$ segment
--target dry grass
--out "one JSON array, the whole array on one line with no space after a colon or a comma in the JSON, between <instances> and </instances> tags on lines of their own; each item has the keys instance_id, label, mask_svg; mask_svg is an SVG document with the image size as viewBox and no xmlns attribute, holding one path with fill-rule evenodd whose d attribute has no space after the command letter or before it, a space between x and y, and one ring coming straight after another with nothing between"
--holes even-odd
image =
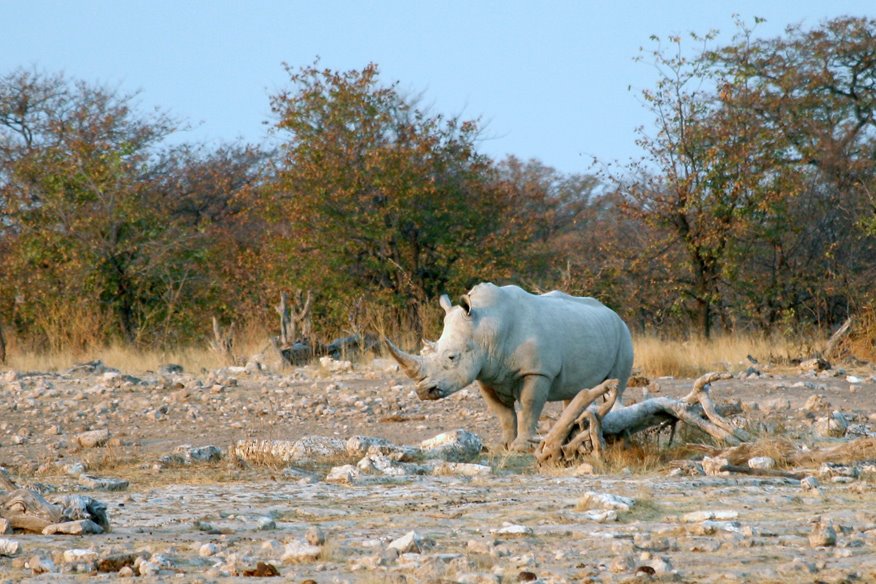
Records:
<instances>
[{"instance_id":1,"label":"dry grass","mask_svg":"<svg viewBox=\"0 0 876 584\"><path fill-rule=\"evenodd\" d=\"M657 444L656 440L636 439L627 444L620 442L608 445L601 460L594 459L592 463L599 472L605 474L613 474L628 470L635 474L645 474L653 472L662 468L665 461L665 451Z\"/></svg>"},{"instance_id":2,"label":"dry grass","mask_svg":"<svg viewBox=\"0 0 876 584\"><path fill-rule=\"evenodd\" d=\"M639 335L634 338L635 370L646 376L696 377L709 371L734 371L743 370L752 364L745 358L750 355L762 362L783 362L792 357L811 356L814 344L806 340L762 337L751 335L725 335L710 339L694 338L683 340L666 339L651 335ZM66 369L77 363L98 359L108 366L132 373L157 370L163 364L178 363L188 371L195 372L227 365L221 356L209 349L207 343L169 350L145 350L129 345L115 345L76 350L53 350L42 353L24 349L23 345L12 339L8 353L7 368L19 370L57 371ZM258 327L242 327L235 333L235 355L242 359L267 349L270 332ZM415 351L419 350L420 343L412 328L407 331L391 331L376 325L384 314L368 315L365 324L367 330L375 330L380 335L388 335L401 345ZM354 360L367 358L359 354Z\"/></svg>"},{"instance_id":3,"label":"dry grass","mask_svg":"<svg viewBox=\"0 0 876 584\"><path fill-rule=\"evenodd\" d=\"M196 345L168 350L144 349L131 345L116 344L77 350L56 350L41 352L24 349L20 343L12 343L9 349L6 368L22 371L63 371L78 363L96 360L102 361L105 365L125 372L134 374L157 370L161 365L172 363L182 365L186 371L195 372L213 369L228 365L221 356L209 348L206 342L202 345ZM269 346L267 334L262 335L248 331L235 336L235 355L244 358L264 350Z\"/></svg>"},{"instance_id":4,"label":"dry grass","mask_svg":"<svg viewBox=\"0 0 876 584\"><path fill-rule=\"evenodd\" d=\"M737 371L746 369L752 364L746 357L750 355L762 363L773 361L786 361L791 357L809 356L810 343L796 339L771 338L749 335L724 335L709 339L693 338L686 340L670 340L647 335L641 335L634 338L635 367L640 373L649 377L669 376L678 377L696 377L710 371Z\"/></svg>"},{"instance_id":5,"label":"dry grass","mask_svg":"<svg viewBox=\"0 0 876 584\"><path fill-rule=\"evenodd\" d=\"M847 338L840 342L839 350L844 350L856 358L871 361L876 360L876 301L858 312L852 323L852 328Z\"/></svg>"},{"instance_id":6,"label":"dry grass","mask_svg":"<svg viewBox=\"0 0 876 584\"><path fill-rule=\"evenodd\" d=\"M156 370L163 364L174 363L182 365L186 371L198 371L220 367L224 365L219 355L206 348L191 348L169 351L143 350L132 347L115 345L108 347L78 352L53 352L49 353L25 352L14 352L9 355L7 368L21 371L62 371L82 362L100 360L106 365L130 373L139 373Z\"/></svg>"}]
</instances>

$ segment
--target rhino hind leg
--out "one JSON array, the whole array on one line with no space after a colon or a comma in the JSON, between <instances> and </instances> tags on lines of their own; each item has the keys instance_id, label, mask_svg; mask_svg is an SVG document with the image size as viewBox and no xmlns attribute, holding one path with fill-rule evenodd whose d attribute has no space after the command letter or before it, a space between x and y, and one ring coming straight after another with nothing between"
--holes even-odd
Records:
<instances>
[{"instance_id":1,"label":"rhino hind leg","mask_svg":"<svg viewBox=\"0 0 876 584\"><path fill-rule=\"evenodd\" d=\"M514 441L517 435L517 418L513 402L507 403L499 397L497 393L491 388L486 386L479 382L480 391L487 405L489 411L498 418L501 427L503 444L507 447Z\"/></svg>"}]
</instances>

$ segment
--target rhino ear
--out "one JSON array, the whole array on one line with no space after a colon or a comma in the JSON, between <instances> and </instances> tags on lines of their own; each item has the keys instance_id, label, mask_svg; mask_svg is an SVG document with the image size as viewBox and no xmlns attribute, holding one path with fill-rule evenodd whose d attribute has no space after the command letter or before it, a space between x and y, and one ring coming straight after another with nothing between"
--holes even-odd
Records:
<instances>
[{"instance_id":1,"label":"rhino ear","mask_svg":"<svg viewBox=\"0 0 876 584\"><path fill-rule=\"evenodd\" d=\"M452 306L449 296L446 294L442 294L439 299L439 304L447 314L451 310Z\"/></svg>"},{"instance_id":2,"label":"rhino ear","mask_svg":"<svg viewBox=\"0 0 876 584\"><path fill-rule=\"evenodd\" d=\"M472 310L470 298L468 294L463 294L460 298L460 304L467 316L471 316L471 310Z\"/></svg>"}]
</instances>

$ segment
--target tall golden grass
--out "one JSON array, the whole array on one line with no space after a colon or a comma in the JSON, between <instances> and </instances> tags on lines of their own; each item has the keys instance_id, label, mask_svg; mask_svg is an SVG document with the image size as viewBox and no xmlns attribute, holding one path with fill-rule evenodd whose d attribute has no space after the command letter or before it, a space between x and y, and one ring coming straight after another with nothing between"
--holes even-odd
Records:
<instances>
[{"instance_id":1,"label":"tall golden grass","mask_svg":"<svg viewBox=\"0 0 876 584\"><path fill-rule=\"evenodd\" d=\"M148 349L129 344L117 343L106 345L87 343L70 348L60 348L54 347L41 351L32 348L13 337L8 347L6 368L21 371L62 371L82 362L100 360L104 365L134 374L157 370L162 365L173 363L182 365L186 371L197 372L203 369L209 370L228 365L223 356L210 349L209 342L170 349ZM263 329L244 328L234 335L234 354L242 360L269 347L269 333Z\"/></svg>"},{"instance_id":2,"label":"tall golden grass","mask_svg":"<svg viewBox=\"0 0 876 584\"><path fill-rule=\"evenodd\" d=\"M795 339L780 339L749 335L726 335L710 339L694 338L685 340L669 339L646 335L639 335L634 338L635 371L649 377L671 376L676 377L695 377L709 371L741 371L752 365L749 355L760 362L785 362L794 357L807 357L813 354L815 344ZM163 364L176 363L193 372L212 369L228 364L205 344L169 350L146 350L127 345L118 344L74 351L55 350L47 352L20 349L14 345L10 346L7 368L23 371L55 371L67 369L77 363L98 359L108 366L132 373L154 371ZM235 336L235 352L243 359L268 347L268 331L246 330ZM402 336L412 348L417 343L412 334Z\"/></svg>"},{"instance_id":3,"label":"tall golden grass","mask_svg":"<svg viewBox=\"0 0 876 584\"><path fill-rule=\"evenodd\" d=\"M723 335L710 338L666 339L649 335L639 335L634 338L634 368L640 373L649 377L669 376L678 377L694 377L710 371L735 371L745 370L753 364L747 357L751 356L760 363L785 363L794 358L804 358L812 356L816 342L800 338L779 338L751 335Z\"/></svg>"}]
</instances>

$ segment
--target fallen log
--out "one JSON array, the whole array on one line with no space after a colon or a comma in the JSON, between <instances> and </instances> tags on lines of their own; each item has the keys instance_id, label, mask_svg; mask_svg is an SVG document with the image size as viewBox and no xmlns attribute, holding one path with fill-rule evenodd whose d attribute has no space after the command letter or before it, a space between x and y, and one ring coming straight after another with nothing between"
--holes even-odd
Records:
<instances>
[{"instance_id":1,"label":"fallen log","mask_svg":"<svg viewBox=\"0 0 876 584\"><path fill-rule=\"evenodd\" d=\"M605 445L649 429L672 425L682 422L700 430L722 443L734 446L751 440L751 435L735 426L719 414L709 394L710 385L714 381L731 378L730 373L709 373L696 380L690 393L683 398L655 397L626 407L612 408L617 390L617 380L609 380L592 389L580 392L563 411L557 421L537 448L536 457L539 463L555 462L568 463L583 455L593 455L600 457ZM608 393L608 400L598 407L592 404L599 397Z\"/></svg>"},{"instance_id":2,"label":"fallen log","mask_svg":"<svg viewBox=\"0 0 876 584\"><path fill-rule=\"evenodd\" d=\"M607 403L609 410L616 401L618 384L618 380L611 379L587 391L580 391L564 409L557 421L537 448L536 457L540 463L550 459L557 459L562 455L563 459L568 459L568 455L564 449L568 443L568 448L578 448L585 438L577 439L571 435L575 434L582 435L585 428L589 428L589 423L593 418L587 415L587 409L596 399L608 393L609 397ZM597 450L602 444L597 437Z\"/></svg>"}]
</instances>

